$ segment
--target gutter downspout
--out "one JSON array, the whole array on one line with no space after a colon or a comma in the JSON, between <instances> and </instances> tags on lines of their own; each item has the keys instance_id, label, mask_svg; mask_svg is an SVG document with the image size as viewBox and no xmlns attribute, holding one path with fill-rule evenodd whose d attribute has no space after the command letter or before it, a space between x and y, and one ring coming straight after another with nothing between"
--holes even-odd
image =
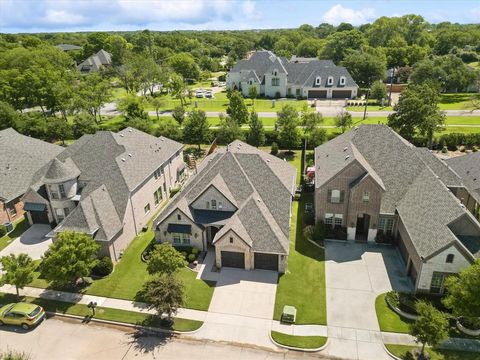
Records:
<instances>
[{"instance_id":1,"label":"gutter downspout","mask_svg":"<svg viewBox=\"0 0 480 360\"><path fill-rule=\"evenodd\" d=\"M138 235L137 226L136 222L135 215L133 208L133 204L131 194L130 192L129 196L130 204L133 218L135 233L136 237Z\"/></svg>"}]
</instances>

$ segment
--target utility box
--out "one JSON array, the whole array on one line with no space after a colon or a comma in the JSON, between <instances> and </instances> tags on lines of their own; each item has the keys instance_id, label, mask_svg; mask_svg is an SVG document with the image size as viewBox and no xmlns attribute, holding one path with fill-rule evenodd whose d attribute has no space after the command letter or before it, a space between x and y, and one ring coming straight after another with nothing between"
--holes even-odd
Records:
<instances>
[{"instance_id":1,"label":"utility box","mask_svg":"<svg viewBox=\"0 0 480 360\"><path fill-rule=\"evenodd\" d=\"M285 305L283 309L282 315L281 318L281 322L285 323L294 324L296 320L296 315L297 311L295 307L287 305Z\"/></svg>"},{"instance_id":2,"label":"utility box","mask_svg":"<svg viewBox=\"0 0 480 360\"><path fill-rule=\"evenodd\" d=\"M9 233L14 230L14 228L13 223L9 222L8 222L4 224L6 232L7 233Z\"/></svg>"}]
</instances>

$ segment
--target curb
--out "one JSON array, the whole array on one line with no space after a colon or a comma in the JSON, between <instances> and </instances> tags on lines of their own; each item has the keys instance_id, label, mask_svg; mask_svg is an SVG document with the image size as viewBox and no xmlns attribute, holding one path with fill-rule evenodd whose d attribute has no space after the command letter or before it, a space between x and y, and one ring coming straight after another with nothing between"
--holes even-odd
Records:
<instances>
[{"instance_id":1,"label":"curb","mask_svg":"<svg viewBox=\"0 0 480 360\"><path fill-rule=\"evenodd\" d=\"M322 346L321 347L312 349L308 348L301 348L284 345L279 343L274 340L271 334L271 331L269 331L269 337L272 343L277 346L281 348L284 348L290 350L302 352L318 352L324 350L329 344L329 338L327 338L326 343Z\"/></svg>"},{"instance_id":2,"label":"curb","mask_svg":"<svg viewBox=\"0 0 480 360\"><path fill-rule=\"evenodd\" d=\"M152 332L161 333L180 335L185 334L185 335L197 333L204 325L204 321L198 329L191 331L184 331L170 330L153 327L132 324L123 322L91 318L88 322L94 322L112 325L122 326L129 327L135 329L139 329ZM56 316L69 318L79 320L84 320L84 317L75 315L46 311L46 315L47 314L51 316Z\"/></svg>"},{"instance_id":3,"label":"curb","mask_svg":"<svg viewBox=\"0 0 480 360\"><path fill-rule=\"evenodd\" d=\"M382 346L385 351L392 359L397 360L402 360L402 359L396 356L389 351L383 342L382 341Z\"/></svg>"}]
</instances>

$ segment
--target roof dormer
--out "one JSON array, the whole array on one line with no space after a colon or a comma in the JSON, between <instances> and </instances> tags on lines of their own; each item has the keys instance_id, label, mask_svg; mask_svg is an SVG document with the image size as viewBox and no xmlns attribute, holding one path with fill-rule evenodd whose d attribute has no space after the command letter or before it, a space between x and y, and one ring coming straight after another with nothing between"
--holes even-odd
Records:
<instances>
[{"instance_id":1,"label":"roof dormer","mask_svg":"<svg viewBox=\"0 0 480 360\"><path fill-rule=\"evenodd\" d=\"M327 80L327 84L328 86L332 86L334 82L334 80L333 76L329 76Z\"/></svg>"},{"instance_id":2,"label":"roof dormer","mask_svg":"<svg viewBox=\"0 0 480 360\"><path fill-rule=\"evenodd\" d=\"M345 76L341 76L339 81L339 85L341 86L345 86L346 82L346 78Z\"/></svg>"},{"instance_id":3,"label":"roof dormer","mask_svg":"<svg viewBox=\"0 0 480 360\"><path fill-rule=\"evenodd\" d=\"M316 86L320 86L321 84L321 77L319 76L318 75L315 79L315 84Z\"/></svg>"}]
</instances>

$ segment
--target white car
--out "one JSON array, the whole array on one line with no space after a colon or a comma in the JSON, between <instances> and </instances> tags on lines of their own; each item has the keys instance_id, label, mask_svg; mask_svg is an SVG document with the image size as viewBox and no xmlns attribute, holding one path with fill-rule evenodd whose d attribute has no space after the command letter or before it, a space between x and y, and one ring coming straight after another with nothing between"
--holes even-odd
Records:
<instances>
[{"instance_id":1,"label":"white car","mask_svg":"<svg viewBox=\"0 0 480 360\"><path fill-rule=\"evenodd\" d=\"M203 89L197 89L195 92L196 99L197 98L202 98L204 97L204 93Z\"/></svg>"}]
</instances>

